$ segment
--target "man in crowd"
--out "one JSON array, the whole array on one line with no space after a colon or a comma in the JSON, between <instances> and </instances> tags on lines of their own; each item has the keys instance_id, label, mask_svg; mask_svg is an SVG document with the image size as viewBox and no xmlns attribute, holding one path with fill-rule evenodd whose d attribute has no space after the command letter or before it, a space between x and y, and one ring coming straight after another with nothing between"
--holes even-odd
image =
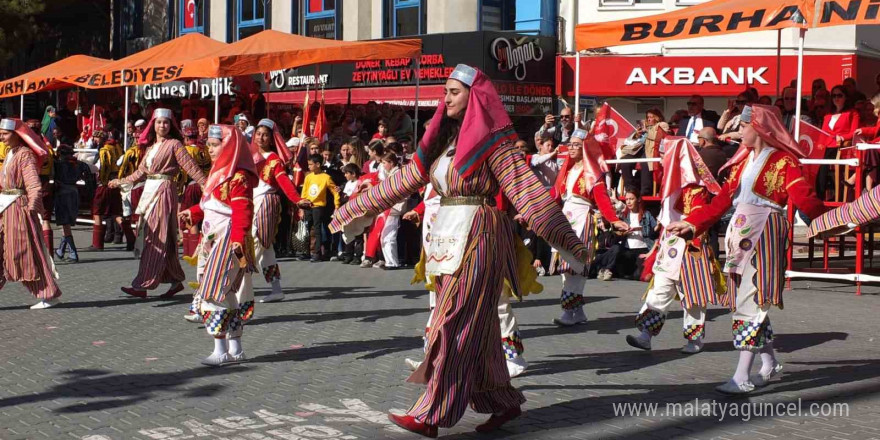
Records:
<instances>
[{"instance_id":1,"label":"man in crowd","mask_svg":"<svg viewBox=\"0 0 880 440\"><path fill-rule=\"evenodd\" d=\"M796 105L798 97L795 88L790 86L783 89L782 95L783 105L782 120L789 132L793 133L795 128L794 124L796 109ZM801 120L808 123L813 124L812 119L806 114L807 110L806 105L803 105L801 113Z\"/></svg>"},{"instance_id":2,"label":"man in crowd","mask_svg":"<svg viewBox=\"0 0 880 440\"><path fill-rule=\"evenodd\" d=\"M698 95L692 95L687 103L688 118L681 120L677 134L679 136L683 136L689 139L693 145L698 144L698 136L701 130L706 127L710 127L715 128L720 118L717 112L704 109L704 100L702 96Z\"/></svg>"},{"instance_id":3,"label":"man in crowd","mask_svg":"<svg viewBox=\"0 0 880 440\"><path fill-rule=\"evenodd\" d=\"M537 138L542 137L544 133L548 133L553 137L557 144L562 143L568 143L571 135L575 128L577 128L576 121L579 121L579 117L572 118L573 110L569 107L565 107L560 112L559 120L557 123L555 115L549 114L545 117L545 122L534 136Z\"/></svg>"}]
</instances>

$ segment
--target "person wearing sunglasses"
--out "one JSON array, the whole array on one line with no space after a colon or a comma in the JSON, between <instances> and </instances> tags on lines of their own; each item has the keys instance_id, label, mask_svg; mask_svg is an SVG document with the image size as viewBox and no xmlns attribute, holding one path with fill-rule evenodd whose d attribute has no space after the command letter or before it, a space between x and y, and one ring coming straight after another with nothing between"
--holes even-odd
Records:
<instances>
[{"instance_id":1,"label":"person wearing sunglasses","mask_svg":"<svg viewBox=\"0 0 880 440\"><path fill-rule=\"evenodd\" d=\"M536 139L543 136L545 133L549 133L553 137L557 144L567 144L572 133L579 126L580 114L574 114L570 107L565 107L560 111L560 115L557 117L551 114L547 114L545 118L545 122L535 134Z\"/></svg>"},{"instance_id":2,"label":"person wearing sunglasses","mask_svg":"<svg viewBox=\"0 0 880 440\"><path fill-rule=\"evenodd\" d=\"M704 110L704 100L702 96L694 95L688 99L687 106L688 118L682 120L676 135L686 137L694 144L698 144L698 134L701 129L705 127L716 127L720 118L716 111Z\"/></svg>"},{"instance_id":3,"label":"person wearing sunglasses","mask_svg":"<svg viewBox=\"0 0 880 440\"><path fill-rule=\"evenodd\" d=\"M783 89L782 94L783 107L782 110L782 121L791 134L794 132L794 125L797 100L798 98L796 89L790 86ZM802 106L801 120L810 124L814 124L812 118L806 114L807 109L806 106Z\"/></svg>"},{"instance_id":4,"label":"person wearing sunglasses","mask_svg":"<svg viewBox=\"0 0 880 440\"><path fill-rule=\"evenodd\" d=\"M853 135L860 125L860 116L853 108L853 102L846 88L842 85L836 85L831 90L832 112L824 116L822 130L830 135L822 142L825 148L824 159L836 159L840 152L840 158L848 158L856 152L852 149L840 150L841 147L848 147L852 145ZM826 191L834 191L830 199L835 200L842 194L840 182L835 182L832 175L833 170L830 165L823 165L819 167L816 181L817 193L820 199L825 201L828 197Z\"/></svg>"}]
</instances>

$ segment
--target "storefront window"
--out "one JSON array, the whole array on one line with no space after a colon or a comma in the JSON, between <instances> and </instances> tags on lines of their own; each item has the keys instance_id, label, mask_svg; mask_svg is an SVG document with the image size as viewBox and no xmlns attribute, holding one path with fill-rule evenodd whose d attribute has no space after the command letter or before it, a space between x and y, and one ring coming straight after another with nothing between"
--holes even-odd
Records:
<instances>
[{"instance_id":1,"label":"storefront window","mask_svg":"<svg viewBox=\"0 0 880 440\"><path fill-rule=\"evenodd\" d=\"M263 0L238 0L237 11L238 21L237 19L238 40L242 39L259 32L265 29L265 6Z\"/></svg>"},{"instance_id":2,"label":"storefront window","mask_svg":"<svg viewBox=\"0 0 880 440\"><path fill-rule=\"evenodd\" d=\"M337 39L338 35L337 28L336 0L306 0L304 7L303 20L304 29L303 32L306 36L319 38L332 39Z\"/></svg>"},{"instance_id":3,"label":"storefront window","mask_svg":"<svg viewBox=\"0 0 880 440\"><path fill-rule=\"evenodd\" d=\"M516 19L516 0L481 0L480 5L480 30L514 30Z\"/></svg>"},{"instance_id":4,"label":"storefront window","mask_svg":"<svg viewBox=\"0 0 880 440\"><path fill-rule=\"evenodd\" d=\"M179 34L182 35L189 33L204 33L204 23L207 16L206 6L206 0L178 0L180 13L179 28Z\"/></svg>"},{"instance_id":5,"label":"storefront window","mask_svg":"<svg viewBox=\"0 0 880 440\"><path fill-rule=\"evenodd\" d=\"M426 33L426 4L425 0L386 0L384 10L385 14L384 33L385 37L393 37L417 35Z\"/></svg>"}]
</instances>

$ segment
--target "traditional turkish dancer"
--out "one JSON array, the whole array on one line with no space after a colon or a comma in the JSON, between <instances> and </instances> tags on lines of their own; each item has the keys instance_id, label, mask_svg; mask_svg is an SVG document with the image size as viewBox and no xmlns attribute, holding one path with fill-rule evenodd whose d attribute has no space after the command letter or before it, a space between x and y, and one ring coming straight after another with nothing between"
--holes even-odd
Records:
<instances>
[{"instance_id":1,"label":"traditional turkish dancer","mask_svg":"<svg viewBox=\"0 0 880 440\"><path fill-rule=\"evenodd\" d=\"M93 251L104 251L105 232L112 227L112 222L117 222L121 227L122 221L122 200L119 188L112 188L108 186L109 182L117 176L119 172L118 161L124 154L122 147L115 142L107 142L107 134L102 130L97 130L92 133L92 138L98 150L98 163L97 186L92 202L91 212L93 217L93 224L92 245L86 250Z\"/></svg>"},{"instance_id":2,"label":"traditional turkish dancer","mask_svg":"<svg viewBox=\"0 0 880 440\"><path fill-rule=\"evenodd\" d=\"M39 170L48 155L46 147L39 135L34 132L19 119L1 119L0 124L0 141L7 146L7 152L0 174L0 236L2 240L2 262L3 272L0 276L0 288L7 281L19 281L40 301L30 309L45 309L59 304L62 292L56 282L58 275L42 234L41 217L48 218L43 208Z\"/></svg>"},{"instance_id":3,"label":"traditional turkish dancer","mask_svg":"<svg viewBox=\"0 0 880 440\"><path fill-rule=\"evenodd\" d=\"M253 235L256 241L255 247L257 267L261 269L266 282L271 284L272 292L260 300L261 304L280 301L285 297L280 284L281 276L273 246L276 236L282 208L280 191L294 204L300 201L300 196L285 168L292 158L292 153L287 149L283 138L274 121L262 118L258 123L253 135L251 146L252 157L258 171L259 181L253 192L255 211L253 218Z\"/></svg>"},{"instance_id":4,"label":"traditional turkish dancer","mask_svg":"<svg viewBox=\"0 0 880 440\"><path fill-rule=\"evenodd\" d=\"M439 106L411 163L366 192L353 198L336 212L330 227L333 232L344 230L346 240L363 232L375 216L408 197L430 181L442 198L426 253L426 275L434 276L437 289L437 305L429 334L425 360L408 380L427 384L427 389L405 415L388 414L391 421L408 430L429 437L437 437L437 427L450 427L456 424L470 404L476 412L493 414L487 422L476 427L478 432L489 432L521 414L520 405L526 401L521 392L511 386L501 347L497 307L506 278L517 296L522 289L517 278L512 218L487 203L501 189L534 231L556 247L575 265L586 258L587 251L558 207L513 144L517 136L493 85L483 73L467 65L458 65L446 81L444 102Z\"/></svg>"},{"instance_id":5,"label":"traditional turkish dancer","mask_svg":"<svg viewBox=\"0 0 880 440\"><path fill-rule=\"evenodd\" d=\"M555 184L557 197L561 198L563 202L562 211L588 250L585 271L595 258L596 240L596 227L593 213L597 208L601 214L616 230L625 231L629 230L629 225L618 218L607 192L607 188L603 180L607 167L602 159L601 146L582 129L575 129L570 136L569 155L559 173ZM552 322L561 326L570 326L587 322L587 317L583 309L585 302L583 293L586 282L586 274L581 271L574 271L564 261L561 268L563 283L561 298L562 315Z\"/></svg>"},{"instance_id":6,"label":"traditional turkish dancer","mask_svg":"<svg viewBox=\"0 0 880 440\"><path fill-rule=\"evenodd\" d=\"M738 364L733 378L715 389L724 394L746 394L763 385L782 371L782 365L777 361L773 347L773 333L768 315L771 305L781 306L789 227L785 210L788 200L811 219L819 216L827 210L816 196L813 186L805 181L798 160L810 154L793 139L782 122L778 108L764 105L746 106L741 114L742 146L725 166L731 166L730 176L710 204L692 214L685 220L667 225L667 233L684 238L700 236L719 220L732 205L735 211L726 233L726 260L723 271L729 274L728 284L733 323L732 327L734 347L740 351ZM762 364L759 375L750 378L749 373L756 353L760 353Z\"/></svg>"},{"instance_id":7,"label":"traditional turkish dancer","mask_svg":"<svg viewBox=\"0 0 880 440\"><path fill-rule=\"evenodd\" d=\"M651 350L651 338L660 333L666 320L667 311L678 297L684 310L683 335L687 342L681 352L693 355L702 351L707 304L717 304L719 295L724 295L723 284L720 279L720 268L708 242L708 234L691 240L686 240L673 235L663 234L655 244L657 254L653 268L653 279L645 297L645 301L635 320L637 329L641 332L638 336L627 335L626 340L629 345L644 350ZM663 181L661 189L661 211L658 222L662 225L684 220L709 205L710 195L719 193L721 188L692 144L685 137L669 137L663 141Z\"/></svg>"},{"instance_id":8,"label":"traditional turkish dancer","mask_svg":"<svg viewBox=\"0 0 880 440\"><path fill-rule=\"evenodd\" d=\"M126 178L111 181L109 185L113 189L123 184L135 184L145 180L144 189L135 212L138 216L137 238L134 250L135 256L140 259L139 270L130 287L123 287L122 291L131 296L145 299L148 290L152 290L162 283L170 283L172 287L159 298L167 299L184 289L182 282L185 276L178 260L177 237L177 224L178 198L174 179L178 174L181 167L201 185L205 182L204 174L195 162L187 153L181 142L182 136L175 123L172 111L168 109L158 108L154 112L146 130L140 136L139 143L148 147L138 169Z\"/></svg>"},{"instance_id":9,"label":"traditional turkish dancer","mask_svg":"<svg viewBox=\"0 0 880 440\"><path fill-rule=\"evenodd\" d=\"M245 360L241 340L244 324L253 316L254 304L252 273L256 272L253 237L250 235L253 215L253 189L257 184L256 168L246 139L239 129L229 125L213 125L209 127L206 143L213 164L200 203L180 213L179 217L187 224L202 221L203 232L197 269L200 285L193 304L202 318L208 333L214 338L214 351L201 363L212 366L219 366Z\"/></svg>"}]
</instances>

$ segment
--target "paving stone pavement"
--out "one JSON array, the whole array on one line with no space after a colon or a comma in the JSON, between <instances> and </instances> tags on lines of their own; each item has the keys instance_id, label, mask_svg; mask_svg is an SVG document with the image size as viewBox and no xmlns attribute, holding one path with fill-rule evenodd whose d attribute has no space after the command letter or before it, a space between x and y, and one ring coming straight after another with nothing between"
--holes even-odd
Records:
<instances>
[{"instance_id":1,"label":"paving stone pavement","mask_svg":"<svg viewBox=\"0 0 880 440\"><path fill-rule=\"evenodd\" d=\"M190 298L182 294L170 301L128 299L118 290L135 276L136 261L116 245L101 253L81 253L81 264L59 266L64 305L35 312L26 307L35 301L16 282L5 285L0 299L0 439L65 439L94 440L151 439L406 439L419 438L389 425L384 413L404 410L420 395L420 386L404 382L409 373L403 358L421 356L421 331L427 317L427 294L409 283L411 272L367 269L335 263L281 262L286 301L257 307L255 316L245 330L244 343L249 363L209 369L198 362L211 351L211 342L202 327L182 320ZM705 352L691 357L681 354L680 311L673 313L650 353L627 347L623 335L634 333L633 318L646 284L627 281L587 282L589 324L565 330L549 324L558 313L559 277L544 277L545 292L513 305L524 337L529 370L512 382L528 396L524 415L493 435L476 435L472 429L486 417L469 411L455 428L440 430L446 439L499 438L529 439L714 438L880 439L880 336L876 334L879 287L869 287L857 298L853 286L800 281L786 295L786 309L771 311L779 357L786 367L782 379L744 399L726 399L712 390L732 374L736 357L730 341L730 317L721 309L710 310ZM75 235L82 248L88 246L89 231L79 227ZM258 298L268 293L268 285L255 277ZM639 413L620 414L622 407L639 408Z\"/></svg>"}]
</instances>

